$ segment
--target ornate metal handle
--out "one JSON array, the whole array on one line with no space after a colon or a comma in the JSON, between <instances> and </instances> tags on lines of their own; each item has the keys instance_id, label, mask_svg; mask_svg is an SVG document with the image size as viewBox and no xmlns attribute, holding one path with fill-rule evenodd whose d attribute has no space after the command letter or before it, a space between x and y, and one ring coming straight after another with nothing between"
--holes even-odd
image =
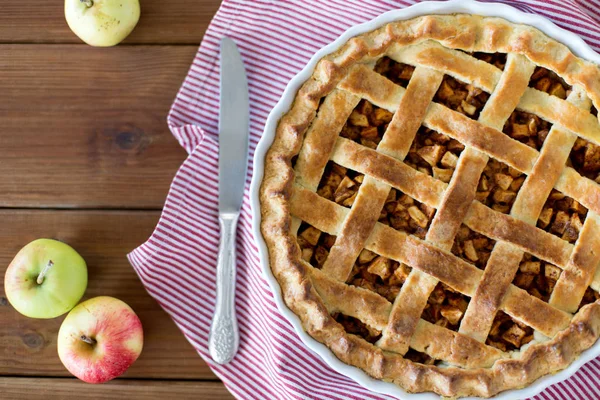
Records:
<instances>
[{"instance_id":1,"label":"ornate metal handle","mask_svg":"<svg viewBox=\"0 0 600 400\"><path fill-rule=\"evenodd\" d=\"M212 358L216 363L225 364L231 361L237 352L239 341L239 335L235 309L236 252L236 246L235 242L237 225L239 214L231 214L221 215L219 219L221 228L221 239L218 258L217 273L217 285L216 308L209 336L209 351Z\"/></svg>"}]
</instances>

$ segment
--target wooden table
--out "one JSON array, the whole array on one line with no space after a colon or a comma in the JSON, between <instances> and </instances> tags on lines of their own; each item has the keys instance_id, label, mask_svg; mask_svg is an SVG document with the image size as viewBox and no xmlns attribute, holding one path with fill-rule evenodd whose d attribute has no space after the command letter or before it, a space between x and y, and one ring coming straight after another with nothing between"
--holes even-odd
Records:
<instances>
[{"instance_id":1,"label":"wooden table","mask_svg":"<svg viewBox=\"0 0 600 400\"><path fill-rule=\"evenodd\" d=\"M168 316L146 292L126 259L126 254L149 236L158 220L171 180L186 155L169 132L166 123L167 112L194 56L203 34L219 5L219 0L142 0L142 19L133 34L120 46L107 49L93 48L81 43L65 24L62 1L1 0L0 13L0 224L0 365L0 399L183 399L187 398L222 399L232 397L187 342ZM56 336L63 317L50 320L29 319L17 313L7 302L3 286L4 271L12 258L23 245L38 237L58 238L72 245L88 262L89 284L85 299L103 294L118 297L132 306L143 322L146 338L143 354L123 377L105 385L88 385L71 377L57 357Z\"/></svg>"}]
</instances>

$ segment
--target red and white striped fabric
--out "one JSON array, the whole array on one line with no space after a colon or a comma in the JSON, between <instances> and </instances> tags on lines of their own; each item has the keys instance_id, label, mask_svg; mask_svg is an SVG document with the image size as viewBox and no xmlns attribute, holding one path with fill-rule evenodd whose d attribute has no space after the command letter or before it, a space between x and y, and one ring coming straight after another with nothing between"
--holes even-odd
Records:
<instances>
[{"instance_id":1,"label":"red and white striped fabric","mask_svg":"<svg viewBox=\"0 0 600 400\"><path fill-rule=\"evenodd\" d=\"M129 255L130 260L148 291L170 315L197 351L235 396L242 399L392 399L371 392L332 370L316 355L306 348L277 309L269 286L263 278L252 231L249 198L245 196L238 235L238 279L236 304L241 334L239 352L233 362L224 366L213 364L207 350L208 334L215 303L215 270L219 237L217 214L218 183L217 164L217 144L219 101L219 39L225 35L233 38L240 48L248 74L250 97L250 151L252 157L269 113L279 99L288 81L299 72L317 50L335 39L350 26L367 21L386 11L413 5L417 0L395 1L300 0L286 1L252 0L225 0L207 31L188 75L176 99L168 119L169 127L189 155L174 179L161 219L151 238ZM596 50L600 51L600 0L524 0L505 2L525 12L543 15L562 27L577 33ZM535 399L600 399L600 358L587 363L573 378L548 388ZM246 184L248 188L253 170L250 164Z\"/></svg>"}]
</instances>

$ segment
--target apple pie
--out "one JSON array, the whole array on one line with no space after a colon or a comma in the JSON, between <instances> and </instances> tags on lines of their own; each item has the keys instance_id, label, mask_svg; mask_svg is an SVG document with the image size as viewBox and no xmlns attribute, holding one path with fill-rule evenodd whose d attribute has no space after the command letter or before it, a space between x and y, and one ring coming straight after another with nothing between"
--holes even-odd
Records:
<instances>
[{"instance_id":1,"label":"apple pie","mask_svg":"<svg viewBox=\"0 0 600 400\"><path fill-rule=\"evenodd\" d=\"M531 27L496 18L462 14L425 16L392 23L347 41L339 50L321 59L310 79L301 86L289 111L280 119L272 146L266 156L264 177L260 188L261 230L268 247L270 265L288 307L299 317L306 332L325 345L344 363L361 368L374 378L394 383L410 392L432 391L444 396L492 396L504 390L523 387L542 376L566 368L600 336L600 129L597 110L600 103L600 68L574 55L567 47Z\"/></svg>"}]
</instances>

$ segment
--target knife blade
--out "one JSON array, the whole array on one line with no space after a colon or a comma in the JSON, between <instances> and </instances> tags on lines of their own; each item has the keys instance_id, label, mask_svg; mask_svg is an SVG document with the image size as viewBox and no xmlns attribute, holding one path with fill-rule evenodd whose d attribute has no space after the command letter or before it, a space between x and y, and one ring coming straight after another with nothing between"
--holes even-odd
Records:
<instances>
[{"instance_id":1,"label":"knife blade","mask_svg":"<svg viewBox=\"0 0 600 400\"><path fill-rule=\"evenodd\" d=\"M239 344L239 337L235 307L236 254L235 243L237 224L242 204L247 169L249 125L249 105L247 80L242 59L236 45L231 39L224 37L221 42L220 71L219 153L219 218L221 234L217 267L217 284L216 307L209 337L209 352L216 363L225 364L233 359Z\"/></svg>"},{"instance_id":2,"label":"knife blade","mask_svg":"<svg viewBox=\"0 0 600 400\"><path fill-rule=\"evenodd\" d=\"M243 61L235 43L231 39L224 37L221 42L221 74L219 128L219 213L239 212L241 207L247 168L248 146L249 114L248 86Z\"/></svg>"}]
</instances>

